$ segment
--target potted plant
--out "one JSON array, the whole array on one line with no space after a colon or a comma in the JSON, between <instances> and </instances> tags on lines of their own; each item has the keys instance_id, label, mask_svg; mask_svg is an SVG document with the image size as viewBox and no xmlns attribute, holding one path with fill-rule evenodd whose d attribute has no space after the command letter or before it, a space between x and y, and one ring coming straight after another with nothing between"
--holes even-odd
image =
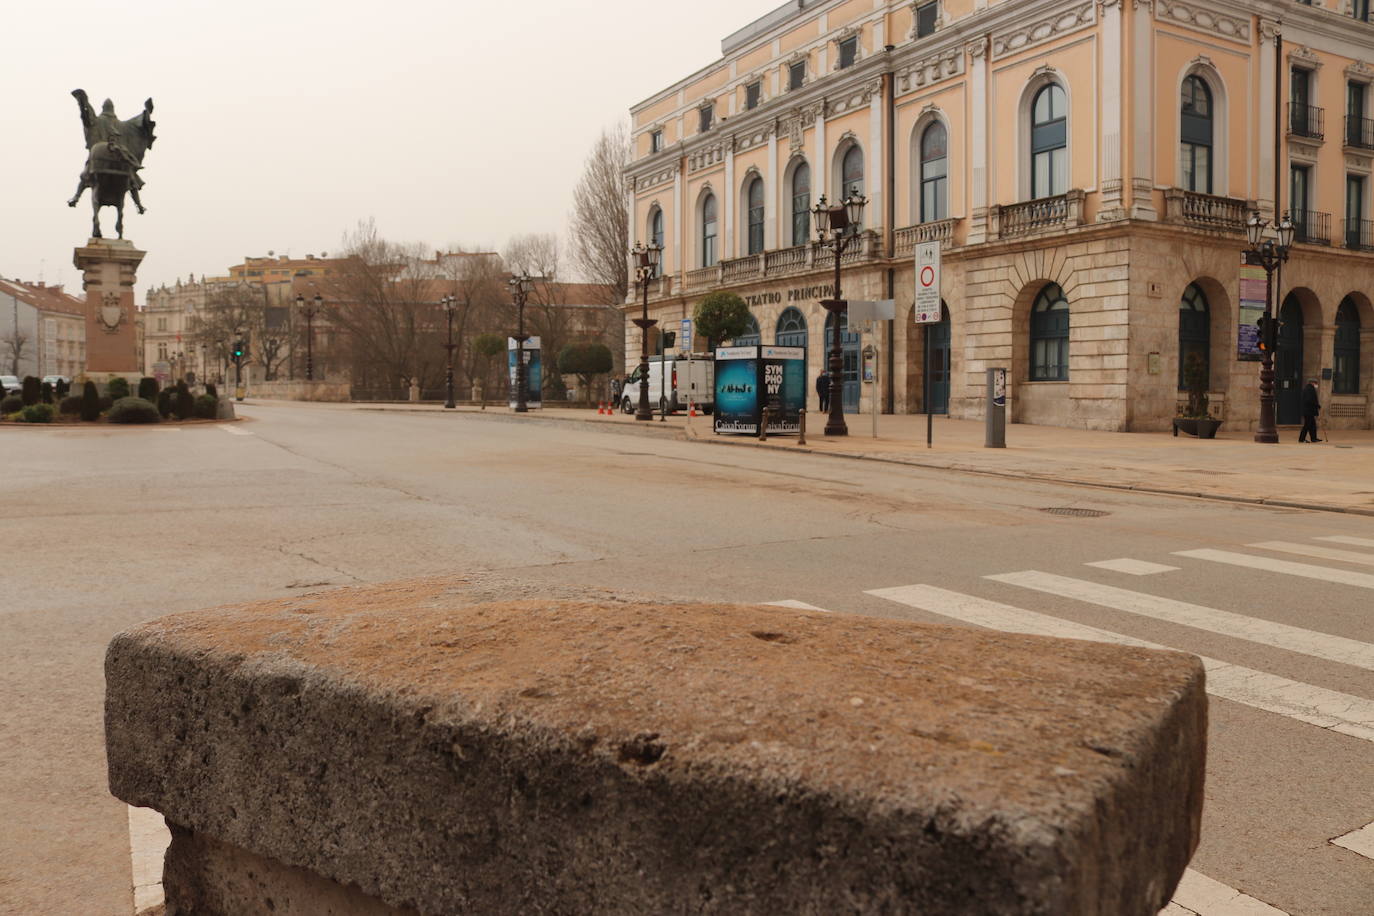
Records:
<instances>
[{"instance_id":1,"label":"potted plant","mask_svg":"<svg viewBox=\"0 0 1374 916\"><path fill-rule=\"evenodd\" d=\"M1173 420L1173 433L1176 438L1180 430L1198 438L1213 439L1222 421L1210 417L1208 411L1208 398L1206 393L1208 382L1208 368L1201 354L1193 352L1187 355L1184 365L1184 379L1188 394L1187 404L1182 414Z\"/></svg>"}]
</instances>

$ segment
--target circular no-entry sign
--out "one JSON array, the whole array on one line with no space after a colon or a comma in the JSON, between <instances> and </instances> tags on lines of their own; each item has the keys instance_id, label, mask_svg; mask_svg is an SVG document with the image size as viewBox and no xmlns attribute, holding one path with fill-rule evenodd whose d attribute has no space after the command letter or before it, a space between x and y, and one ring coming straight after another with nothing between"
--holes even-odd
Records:
<instances>
[{"instance_id":1,"label":"circular no-entry sign","mask_svg":"<svg viewBox=\"0 0 1374 916\"><path fill-rule=\"evenodd\" d=\"M922 266L920 274L920 282L923 288L928 288L933 285L935 278L935 272L933 267L929 265Z\"/></svg>"}]
</instances>

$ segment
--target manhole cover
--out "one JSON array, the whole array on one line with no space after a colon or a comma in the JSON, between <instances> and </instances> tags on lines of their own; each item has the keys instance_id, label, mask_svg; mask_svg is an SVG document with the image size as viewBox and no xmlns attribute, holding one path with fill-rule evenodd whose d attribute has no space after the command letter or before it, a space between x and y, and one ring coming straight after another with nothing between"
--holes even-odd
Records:
<instances>
[{"instance_id":1,"label":"manhole cover","mask_svg":"<svg viewBox=\"0 0 1374 916\"><path fill-rule=\"evenodd\" d=\"M1110 514L1105 511L1091 509L1070 507L1049 507L1039 510L1046 513L1059 516L1078 517L1093 518L1106 516Z\"/></svg>"}]
</instances>

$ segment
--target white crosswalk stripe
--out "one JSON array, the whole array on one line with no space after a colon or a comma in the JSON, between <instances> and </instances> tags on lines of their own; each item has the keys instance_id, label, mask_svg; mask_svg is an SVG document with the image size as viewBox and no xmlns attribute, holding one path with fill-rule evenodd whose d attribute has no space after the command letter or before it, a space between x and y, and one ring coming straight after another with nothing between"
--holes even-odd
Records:
<instances>
[{"instance_id":1,"label":"white crosswalk stripe","mask_svg":"<svg viewBox=\"0 0 1374 916\"><path fill-rule=\"evenodd\" d=\"M821 612L830 613L827 609L794 599L785 599L773 602L767 602L766 605L793 609L817 611Z\"/></svg>"},{"instance_id":2,"label":"white crosswalk stripe","mask_svg":"<svg viewBox=\"0 0 1374 916\"><path fill-rule=\"evenodd\" d=\"M1139 576L1149 575L1178 570L1179 567L1166 565L1126 558L1092 562L1084 564L1092 567Z\"/></svg>"},{"instance_id":3,"label":"white crosswalk stripe","mask_svg":"<svg viewBox=\"0 0 1374 916\"><path fill-rule=\"evenodd\" d=\"M222 425L218 427L226 433L241 436L251 436L254 434L252 433L234 426Z\"/></svg>"},{"instance_id":4,"label":"white crosswalk stripe","mask_svg":"<svg viewBox=\"0 0 1374 916\"><path fill-rule=\"evenodd\" d=\"M1285 912L1206 876L1192 869L1187 869L1175 891L1172 903L1161 912L1161 916L1177 916L1181 914L1196 914L1200 916L1288 916Z\"/></svg>"},{"instance_id":5,"label":"white crosswalk stripe","mask_svg":"<svg viewBox=\"0 0 1374 916\"><path fill-rule=\"evenodd\" d=\"M988 575L988 579L1114 609L1353 666L1374 670L1374 645L1356 640L1335 636L1249 616L1091 582L1035 571Z\"/></svg>"},{"instance_id":6,"label":"white crosswalk stripe","mask_svg":"<svg viewBox=\"0 0 1374 916\"><path fill-rule=\"evenodd\" d=\"M1319 546L1280 541L1268 541L1245 545L1250 548L1282 552L1360 565L1374 566L1374 554L1364 553Z\"/></svg>"},{"instance_id":7,"label":"white crosswalk stripe","mask_svg":"<svg viewBox=\"0 0 1374 916\"><path fill-rule=\"evenodd\" d=\"M1374 701L1300 682L1200 655L1207 673L1208 691L1213 695L1374 743ZM990 628L1026 634L1089 640L1158 649L1171 647L925 584L870 590L865 593L947 617Z\"/></svg>"},{"instance_id":8,"label":"white crosswalk stripe","mask_svg":"<svg viewBox=\"0 0 1374 916\"><path fill-rule=\"evenodd\" d=\"M1213 549L1198 549L1199 550L1176 551L1174 555L1220 563L1269 572L1284 574L1319 580L1324 582L1348 585L1374 590L1374 575L1346 570Z\"/></svg>"},{"instance_id":9,"label":"white crosswalk stripe","mask_svg":"<svg viewBox=\"0 0 1374 916\"><path fill-rule=\"evenodd\" d=\"M1335 543L1357 546L1369 547L1374 548L1374 539L1349 536L1322 536L1314 539Z\"/></svg>"}]
</instances>

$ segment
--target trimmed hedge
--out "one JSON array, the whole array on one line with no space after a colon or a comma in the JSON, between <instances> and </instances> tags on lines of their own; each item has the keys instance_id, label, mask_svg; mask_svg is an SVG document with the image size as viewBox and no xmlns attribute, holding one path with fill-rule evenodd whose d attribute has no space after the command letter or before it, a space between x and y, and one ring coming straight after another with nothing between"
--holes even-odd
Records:
<instances>
[{"instance_id":1,"label":"trimmed hedge","mask_svg":"<svg viewBox=\"0 0 1374 916\"><path fill-rule=\"evenodd\" d=\"M61 399L58 409L59 413L66 415L78 415L81 411L82 398L79 396L68 396Z\"/></svg>"},{"instance_id":2,"label":"trimmed hedge","mask_svg":"<svg viewBox=\"0 0 1374 916\"><path fill-rule=\"evenodd\" d=\"M107 384L107 395L113 401L128 397L131 395L130 387L128 381L122 377L112 377Z\"/></svg>"},{"instance_id":3,"label":"trimmed hedge","mask_svg":"<svg viewBox=\"0 0 1374 916\"><path fill-rule=\"evenodd\" d=\"M192 418L195 414L195 400L184 380L176 383L173 405L173 414L177 419L182 420Z\"/></svg>"},{"instance_id":4,"label":"trimmed hedge","mask_svg":"<svg viewBox=\"0 0 1374 916\"><path fill-rule=\"evenodd\" d=\"M54 416L54 409L50 404L40 403L26 406L22 410L19 417L20 422L33 423L51 423Z\"/></svg>"},{"instance_id":5,"label":"trimmed hedge","mask_svg":"<svg viewBox=\"0 0 1374 916\"><path fill-rule=\"evenodd\" d=\"M54 400L54 391L52 383L48 382L42 382L40 386L40 401L44 404L52 404Z\"/></svg>"},{"instance_id":6,"label":"trimmed hedge","mask_svg":"<svg viewBox=\"0 0 1374 916\"><path fill-rule=\"evenodd\" d=\"M141 399L151 402L155 402L159 391L159 385L157 379L153 377L144 377L140 379L137 396Z\"/></svg>"},{"instance_id":7,"label":"trimmed hedge","mask_svg":"<svg viewBox=\"0 0 1374 916\"><path fill-rule=\"evenodd\" d=\"M24 406L36 405L39 401L41 396L41 384L39 378L32 376L27 376L22 380L21 396Z\"/></svg>"},{"instance_id":8,"label":"trimmed hedge","mask_svg":"<svg viewBox=\"0 0 1374 916\"><path fill-rule=\"evenodd\" d=\"M18 412L25 406L21 396L17 395L9 395L0 400L0 415L7 415Z\"/></svg>"},{"instance_id":9,"label":"trimmed hedge","mask_svg":"<svg viewBox=\"0 0 1374 916\"><path fill-rule=\"evenodd\" d=\"M101 411L101 401L96 384L88 379L83 386L82 401L80 413L82 421L93 422L99 418Z\"/></svg>"},{"instance_id":10,"label":"trimmed hedge","mask_svg":"<svg viewBox=\"0 0 1374 916\"><path fill-rule=\"evenodd\" d=\"M156 423L161 420L156 405L146 400L135 397L124 397L115 402L108 414L108 421L112 423L132 424L137 423Z\"/></svg>"},{"instance_id":11,"label":"trimmed hedge","mask_svg":"<svg viewBox=\"0 0 1374 916\"><path fill-rule=\"evenodd\" d=\"M69 395L71 386L67 380L60 378L56 385L55 394L58 400L65 398Z\"/></svg>"},{"instance_id":12,"label":"trimmed hedge","mask_svg":"<svg viewBox=\"0 0 1374 916\"><path fill-rule=\"evenodd\" d=\"M213 420L217 418L218 406L218 398L207 394L199 396L195 400L195 407L194 414L197 418Z\"/></svg>"},{"instance_id":13,"label":"trimmed hedge","mask_svg":"<svg viewBox=\"0 0 1374 916\"><path fill-rule=\"evenodd\" d=\"M171 416L173 407L172 400L172 392L168 389L163 389L158 394L156 402L156 407L159 413L162 418L167 418Z\"/></svg>"},{"instance_id":14,"label":"trimmed hedge","mask_svg":"<svg viewBox=\"0 0 1374 916\"><path fill-rule=\"evenodd\" d=\"M205 386L206 395L213 397L218 399L218 394L216 386L212 383L207 383Z\"/></svg>"}]
</instances>

